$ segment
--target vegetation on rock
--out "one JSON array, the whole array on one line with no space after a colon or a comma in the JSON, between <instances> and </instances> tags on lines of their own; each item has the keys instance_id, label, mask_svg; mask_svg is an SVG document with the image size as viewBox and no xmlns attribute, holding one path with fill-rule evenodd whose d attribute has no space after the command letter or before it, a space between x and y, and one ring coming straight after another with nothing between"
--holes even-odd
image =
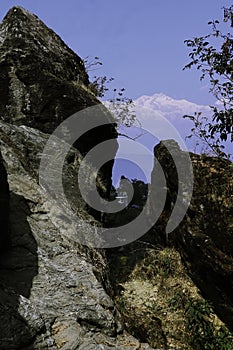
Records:
<instances>
[{"instance_id":1,"label":"vegetation on rock","mask_svg":"<svg viewBox=\"0 0 233 350\"><path fill-rule=\"evenodd\" d=\"M233 36L230 32L225 30L224 26L221 27L219 21L215 20L208 23L212 29L210 34L192 39L184 41L192 50L190 54L191 62L186 65L184 69L190 68L194 66L201 71L201 80L208 78L210 85L210 92L216 97L218 104L214 106L210 106L213 114L211 120L204 116L199 112L192 116L186 116L194 122L192 133L189 137L196 136L205 142L216 155L223 157L230 157L224 151L224 141L230 140L233 143ZM230 28L233 28L233 5L228 8L224 8L224 15L223 22L230 23Z\"/></svg>"}]
</instances>

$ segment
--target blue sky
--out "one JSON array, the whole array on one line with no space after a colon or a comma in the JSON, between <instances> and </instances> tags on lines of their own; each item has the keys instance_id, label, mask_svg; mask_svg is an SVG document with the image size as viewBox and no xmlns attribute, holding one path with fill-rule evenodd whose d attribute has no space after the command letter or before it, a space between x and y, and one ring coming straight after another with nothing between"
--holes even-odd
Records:
<instances>
[{"instance_id":1,"label":"blue sky","mask_svg":"<svg viewBox=\"0 0 233 350\"><path fill-rule=\"evenodd\" d=\"M93 73L115 77L115 87L126 87L127 97L136 98L142 95L150 95L161 92L177 99L183 98L199 104L210 104L215 100L208 92L207 82L199 83L199 73L194 70L182 71L182 67L188 62L188 51L183 40L207 33L209 20L222 18L222 7L232 5L230 0L198 0L194 1L180 0L120 0L116 1L110 0L70 0L64 1L50 0L46 2L37 0L1 0L0 17L2 18L13 5L21 5L37 15L50 27L61 36L68 45L83 58L87 56L99 56L104 66Z\"/></svg>"},{"instance_id":2,"label":"blue sky","mask_svg":"<svg viewBox=\"0 0 233 350\"><path fill-rule=\"evenodd\" d=\"M157 93L162 93L176 99L184 99L200 105L209 105L215 103L215 99L209 92L209 86L207 81L199 82L200 73L194 69L183 71L182 67L189 62L188 50L183 40L207 34L210 29L207 23L212 20L223 18L222 6L228 7L233 3L229 0L197 0L193 1L179 0L71 0L64 1L56 0L43 1L39 0L1 0L0 18L3 18L7 11L14 5L20 5L34 13L59 35L73 50L83 58L88 57L92 58L98 56L104 65L90 74L100 76L106 75L115 79L111 87L126 88L126 95L132 99L136 99L143 95L153 95ZM124 161L115 166L113 181L117 182L122 174L132 178L136 177L144 180L141 170L129 165ZM152 167L145 162L149 174Z\"/></svg>"}]
</instances>

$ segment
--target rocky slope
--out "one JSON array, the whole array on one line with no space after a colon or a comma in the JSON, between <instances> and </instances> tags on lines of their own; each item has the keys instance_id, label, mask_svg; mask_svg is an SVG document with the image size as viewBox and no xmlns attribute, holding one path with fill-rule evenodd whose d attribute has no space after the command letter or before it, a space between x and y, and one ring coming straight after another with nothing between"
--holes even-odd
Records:
<instances>
[{"instance_id":1,"label":"rocky slope","mask_svg":"<svg viewBox=\"0 0 233 350\"><path fill-rule=\"evenodd\" d=\"M51 193L39 180L39 168L44 147L54 129L70 115L89 106L100 104L89 88L89 81L81 59L66 46L62 40L36 17L20 7L15 7L8 12L0 27L0 229L0 350L35 350L39 349L86 350L97 349L140 350L167 349L186 350L233 350L232 334L226 327L233 331L232 236L232 163L219 159L191 154L194 171L194 189L192 201L183 221L172 234L166 235L166 226L177 198L178 182L176 167L169 153L162 143L155 148L155 155L162 167L167 181L167 198L164 210L156 225L145 236L129 245L108 251L108 260L105 251L92 248L80 243L96 235L96 226L101 225L87 211L86 205L81 196L78 181L79 167L84 155L94 146L107 139L116 138L116 130L111 117L105 109L99 116L104 125L83 135L68 152L63 167L63 184L67 201L57 193ZM111 185L112 164L108 164L97 179L97 186L106 196ZM86 163L84 181L87 190L95 173L94 165ZM54 137L52 151L60 150L65 142ZM174 141L168 141L181 160L184 154ZM155 187L157 174L153 171L151 192L158 193ZM57 175L56 168L45 181L56 182ZM53 151L47 158L53 164ZM187 177L186 169L182 169L183 179ZM112 151L113 159L117 146L117 141ZM151 201L151 210L157 201Z\"/></svg>"},{"instance_id":2,"label":"rocky slope","mask_svg":"<svg viewBox=\"0 0 233 350\"><path fill-rule=\"evenodd\" d=\"M10 229L11 247L1 244L0 279L0 310L0 349L107 349L111 348L126 349L146 349L146 346L140 345L138 341L123 331L121 320L112 300L105 290L109 288L106 270L106 262L100 251L83 246L78 243L80 235L88 236L95 234L95 222L85 211L77 198L77 192L74 190L67 193L68 198L76 208L77 214L80 218L80 228L71 226L69 208L58 204L38 183L38 170L40 158L39 154L49 136L29 127L19 127L0 122L1 138L1 151L5 162L6 170L1 160L1 190L3 194L2 199L1 216L4 220L4 227L6 231L1 232L1 240L9 234L7 228L7 208L10 201ZM69 161L65 166L66 170L65 177L69 187L75 186L73 179L77 166ZM93 225L93 232L90 232L89 222ZM74 153L80 157L77 151L73 149L70 156ZM6 171L8 175L9 192L6 175ZM55 148L60 146L58 141Z\"/></svg>"},{"instance_id":3,"label":"rocky slope","mask_svg":"<svg viewBox=\"0 0 233 350\"><path fill-rule=\"evenodd\" d=\"M0 196L1 244L0 269L0 349L64 349L150 349L149 345L141 343L124 331L120 315L108 293L109 289L106 264L103 252L79 244L80 238L95 234L95 226L99 224L86 211L85 205L80 195L77 182L77 174L82 156L94 145L108 138L116 137L116 133L112 120L106 111L102 113L103 124L108 123L91 134L87 134L70 150L63 167L63 185L71 208L40 186L38 174L41 156L49 135L43 132L52 132L59 123L71 114L99 102L88 88L88 78L80 58L69 49L56 34L46 27L38 18L19 7L13 7L6 16L0 27L0 74L1 78L0 121ZM101 184L102 188L111 185L111 166L103 172L106 180ZM86 185L93 174L94 170L90 164L86 167ZM54 150L59 150L63 141L54 138ZM70 218L76 216L78 225L72 225ZM57 173L51 175L55 181Z\"/></svg>"},{"instance_id":4,"label":"rocky slope","mask_svg":"<svg viewBox=\"0 0 233 350\"><path fill-rule=\"evenodd\" d=\"M160 162L165 175L167 186L167 197L163 212L156 224L149 232L137 241L118 249L113 249L108 252L112 282L115 286L115 300L124 318L129 330L140 339L145 339L155 348L167 349L200 350L212 348L216 350L233 349L232 323L233 317L233 273L233 225L233 169L232 162L217 158L202 155L190 154L194 174L193 193L191 202L187 212L179 226L172 233L167 233L166 229L177 200L179 186L184 194L177 207L181 211L189 182L189 173L186 167L182 167L182 160L187 154L181 150L175 140L166 140L155 147L155 163ZM152 213L156 210L160 197L153 197L154 192L158 194L156 166L152 173L152 182L150 190L150 209ZM177 165L180 167L181 176L178 180ZM171 154L176 155L177 163L175 164ZM165 146L169 145L169 151Z\"/></svg>"},{"instance_id":5,"label":"rocky slope","mask_svg":"<svg viewBox=\"0 0 233 350\"><path fill-rule=\"evenodd\" d=\"M195 154L190 154L192 162L194 177L194 182L193 193L191 203L184 219L177 229L169 236L168 242L176 247L180 252L184 262L190 274L197 285L201 290L204 296L211 300L218 314L233 332L233 234L233 169L232 162L218 158L209 157L204 155L200 156ZM155 148L155 156L163 166L167 175L167 183L169 191L168 205L164 214L168 218L172 210L172 203L176 203L177 193L177 182L174 181L175 175L175 167L174 163L163 144L161 144ZM174 141L172 147L182 156L182 152ZM160 231L160 235L164 230L164 226Z\"/></svg>"},{"instance_id":6,"label":"rocky slope","mask_svg":"<svg viewBox=\"0 0 233 350\"><path fill-rule=\"evenodd\" d=\"M7 180L7 174L4 166L2 157L0 152L0 182L1 186L0 191L0 210L1 214L0 219L1 234L0 239L0 250L1 248L2 247L6 247L8 246L10 234L9 229L9 188Z\"/></svg>"},{"instance_id":7,"label":"rocky slope","mask_svg":"<svg viewBox=\"0 0 233 350\"><path fill-rule=\"evenodd\" d=\"M0 78L1 82L0 91L0 115L2 120L17 125L26 125L47 133L52 133L61 122L75 113L86 108L100 103L94 95L88 88L89 80L84 65L83 60L64 43L61 38L45 25L39 18L20 7L14 7L7 13L0 26ZM84 156L92 147L109 138L116 138L117 134L111 117L107 111L102 116L103 125L86 133L76 140L75 145ZM112 169L112 161L104 167L102 172L108 192ZM112 153L113 157L117 149L117 141Z\"/></svg>"}]
</instances>

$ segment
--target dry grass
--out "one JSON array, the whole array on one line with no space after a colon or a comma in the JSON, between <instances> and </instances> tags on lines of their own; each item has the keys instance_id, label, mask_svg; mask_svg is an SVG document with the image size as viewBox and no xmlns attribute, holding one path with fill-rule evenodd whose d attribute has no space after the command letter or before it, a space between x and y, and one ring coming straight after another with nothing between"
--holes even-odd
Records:
<instances>
[{"instance_id":1,"label":"dry grass","mask_svg":"<svg viewBox=\"0 0 233 350\"><path fill-rule=\"evenodd\" d=\"M160 251L148 250L144 259L137 264L131 273L127 282L121 284L123 291L116 299L118 305L130 330L136 335L141 336L140 329L142 329L147 338L142 340L149 342L152 347L165 349L196 350L196 348L190 345L191 334L187 327L187 309L190 301L196 302L205 305L205 301L200 294L197 288L187 274L182 263L178 252L170 248L166 248ZM223 324L212 311L209 316L205 316L206 322L214 326L214 329L219 329Z\"/></svg>"}]
</instances>

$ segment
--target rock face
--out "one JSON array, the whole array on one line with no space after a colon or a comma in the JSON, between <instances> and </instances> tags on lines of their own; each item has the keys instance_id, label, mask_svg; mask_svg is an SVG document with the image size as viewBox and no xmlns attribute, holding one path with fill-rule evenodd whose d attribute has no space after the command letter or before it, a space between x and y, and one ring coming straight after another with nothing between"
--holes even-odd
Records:
<instances>
[{"instance_id":1,"label":"rock face","mask_svg":"<svg viewBox=\"0 0 233 350\"><path fill-rule=\"evenodd\" d=\"M169 235L167 244L175 246L178 249L187 268L192 278L201 291L203 295L213 303L215 310L219 316L232 331L233 327L233 230L232 221L233 223L233 168L231 162L221 159L202 155L190 154L193 166L194 180L193 194L190 206L184 219L177 229ZM175 164L163 143L160 143L155 149L155 156L163 167L166 175L168 191L167 204L164 213L154 229L155 237L160 237L162 242L165 237L165 230L166 224L171 214L173 206L176 201L178 184ZM175 141L171 141L171 147L182 157L184 153L179 148ZM152 176L152 189L153 187L153 174Z\"/></svg>"},{"instance_id":2,"label":"rock face","mask_svg":"<svg viewBox=\"0 0 233 350\"><path fill-rule=\"evenodd\" d=\"M9 188L7 180L7 174L4 166L2 157L0 152L0 214L1 212L0 221L1 232L0 239L0 251L5 251L3 250L7 248L9 241L10 234L9 229Z\"/></svg>"},{"instance_id":3,"label":"rock face","mask_svg":"<svg viewBox=\"0 0 233 350\"><path fill-rule=\"evenodd\" d=\"M182 151L175 140L165 140L155 147L155 165L159 162L166 180L166 185L158 186L158 174L156 165L152 173L148 210L150 215L156 211L161 200L160 191L166 191L167 195L163 211L159 219L151 230L138 240L120 248L112 249L107 252L109 258L110 276L115 292L114 299L125 321L129 331L140 339L145 340L156 349L168 349L201 350L209 348L218 349L233 349L232 329L233 309L233 225L233 170L232 163L218 158L190 154L194 177L194 184L192 200L183 220L172 233L167 234L166 228L178 202L178 216L184 208L184 204L188 197L187 190L190 186L191 177L185 162L188 154ZM178 190L182 190L182 197L179 201ZM123 219L118 215L118 223L123 223Z\"/></svg>"},{"instance_id":4,"label":"rock face","mask_svg":"<svg viewBox=\"0 0 233 350\"><path fill-rule=\"evenodd\" d=\"M20 125L22 124L34 127L45 132L52 132L59 123L67 117L85 107L98 103L94 96L86 92L89 83L87 74L85 70L83 62L80 57L70 50L65 44L53 31L48 28L35 16L20 7L14 7L7 14L0 26L0 52L1 94L0 115L6 121Z\"/></svg>"},{"instance_id":5,"label":"rock face","mask_svg":"<svg viewBox=\"0 0 233 350\"><path fill-rule=\"evenodd\" d=\"M120 317L110 297L106 292L109 288L106 264L103 252L92 249L79 244L79 236L95 235L95 221L86 213L76 190L74 176L81 155L73 148L64 165L66 182L66 186L71 190L67 192L67 196L80 219L78 226L74 227L71 224L69 208L50 195L38 185L38 171L41 152L49 136L37 130L26 127L19 127L0 122L1 137L0 148L5 161L10 191L10 213L11 249L0 256L0 349L96 349L100 348L105 349L146 349L146 345L141 344L128 334L124 333ZM6 181L6 172L1 167L1 187L8 195L8 185ZM55 149L60 148L59 139L54 145ZM6 214L7 204L0 212Z\"/></svg>"},{"instance_id":6,"label":"rock face","mask_svg":"<svg viewBox=\"0 0 233 350\"><path fill-rule=\"evenodd\" d=\"M56 34L45 26L38 18L19 7L14 7L7 14L0 27L0 74L1 78L0 97L0 151L2 155L0 159L0 219L1 231L0 242L1 246L0 265L0 349L4 350L61 349L65 350L86 349L151 349L148 344L142 344L124 330L120 315L108 293L110 291L104 252L80 244L80 236L84 240L96 234L95 226L100 225L86 211L86 207L79 192L77 176L82 156L94 145L107 139L116 137L116 132L110 115L105 111L102 115L104 126L83 136L68 153L63 168L63 185L68 202L63 202L56 193L53 195L39 185L38 175L41 156L49 135L41 131L52 132L58 124L71 114L99 102L88 89L88 78L81 59L68 48ZM105 176L102 188L111 184L111 165L102 172ZM85 180L87 188L94 170L91 164L86 165ZM63 141L56 139L53 143L55 151L59 150ZM57 175L55 171L48 180L56 180ZM72 221L75 216L75 226Z\"/></svg>"},{"instance_id":7,"label":"rock face","mask_svg":"<svg viewBox=\"0 0 233 350\"><path fill-rule=\"evenodd\" d=\"M133 350L174 349L203 350L202 340L208 345L211 337L211 348L221 349L223 340L226 349L232 349L232 339L223 324L209 308L199 291L212 302L215 311L226 325L232 330L233 308L232 205L232 163L215 158L191 154L194 171L194 192L191 204L183 221L173 233L167 236L165 229L177 198L178 187L184 184L179 183L175 165L163 142L155 148L155 155L162 167L167 181L167 200L163 213L153 229L144 237L123 248L114 249L110 273L105 251L86 246L91 237L96 237L96 226L101 225L87 211L79 189L78 174L83 156L94 146L108 139L116 138L116 130L112 119L106 110L99 116L104 125L85 134L69 150L62 169L62 179L66 200L59 192L51 193L39 180L39 168L44 148L53 130L70 115L87 107L101 104L88 89L89 81L81 59L66 46L61 39L35 16L19 7L15 7L8 12L0 27L0 230L0 350L37 350L41 349L82 350L102 349ZM97 179L97 186L106 195L111 184L111 164L107 164ZM90 187L91 179L96 177L93 164L85 163L85 187ZM54 153L46 155L51 164L55 153L57 158L64 141L53 138ZM170 149L181 158L185 155L174 141L166 141L171 143ZM46 180L56 183L58 176L55 169ZM156 182L156 175L153 171L151 191ZM193 310L197 310L201 323L193 315ZM182 169L183 179L186 179L186 169ZM158 203L152 201L151 208ZM112 150L113 158L117 147ZM187 270L192 280L186 275Z\"/></svg>"},{"instance_id":8,"label":"rock face","mask_svg":"<svg viewBox=\"0 0 233 350\"><path fill-rule=\"evenodd\" d=\"M0 91L0 118L5 121L17 125L24 125L32 127L47 133L52 133L57 126L68 117L81 110L100 103L94 95L88 88L89 80L82 59L76 54L50 29L37 17L20 7L13 7L6 15L0 26L0 78L1 82ZM110 114L106 112L102 116L103 125L97 129L93 129L80 137L75 144L78 150L84 155L94 146L110 138L116 138L117 134ZM109 162L103 170L102 174L105 178L105 184L109 193L113 162ZM112 153L112 160L117 149L117 141Z\"/></svg>"}]
</instances>

